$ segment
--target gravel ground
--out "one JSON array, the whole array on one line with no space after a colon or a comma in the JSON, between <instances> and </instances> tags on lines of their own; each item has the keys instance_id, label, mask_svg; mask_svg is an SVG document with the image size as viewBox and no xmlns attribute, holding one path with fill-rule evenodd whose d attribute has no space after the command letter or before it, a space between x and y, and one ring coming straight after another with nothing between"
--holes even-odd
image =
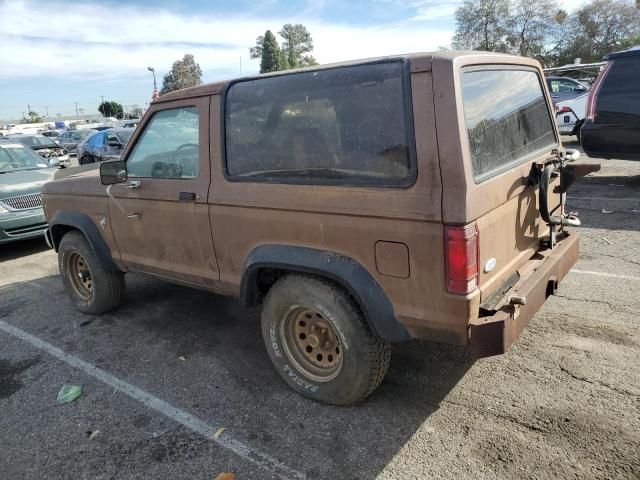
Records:
<instances>
[{"instance_id":1,"label":"gravel ground","mask_svg":"<svg viewBox=\"0 0 640 480\"><path fill-rule=\"evenodd\" d=\"M343 409L320 405L293 394L271 367L259 333L259 309L242 310L234 300L180 287L137 275L128 276L126 301L118 311L99 317L85 317L72 307L58 278L55 254L38 240L0 247L0 474L2 478L39 479L120 479L124 478L213 479L222 471L235 471L240 479L286 478L387 479L430 478L455 479L640 479L640 162L604 161L602 170L576 183L568 201L571 210L578 211L583 222L580 260L561 285L557 296L550 298L506 355L475 361L462 349L416 341L394 346L391 371L377 392L363 405ZM85 393L72 404L56 406L56 394L64 383L81 384ZM198 427L211 435L223 426L225 430L216 441L197 433Z\"/></svg>"}]
</instances>

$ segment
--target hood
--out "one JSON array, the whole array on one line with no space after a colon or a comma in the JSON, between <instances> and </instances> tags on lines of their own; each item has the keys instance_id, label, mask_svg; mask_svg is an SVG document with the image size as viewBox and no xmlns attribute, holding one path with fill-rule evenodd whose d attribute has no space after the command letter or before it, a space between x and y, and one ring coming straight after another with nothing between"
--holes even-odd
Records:
<instances>
[{"instance_id":1,"label":"hood","mask_svg":"<svg viewBox=\"0 0 640 480\"><path fill-rule=\"evenodd\" d=\"M43 194L56 194L90 196L99 196L106 195L106 187L101 183L100 176L99 164L91 164L83 166L69 168L62 170L58 170L55 180L46 184L42 190Z\"/></svg>"},{"instance_id":2,"label":"hood","mask_svg":"<svg viewBox=\"0 0 640 480\"><path fill-rule=\"evenodd\" d=\"M0 198L5 198L14 196L40 192L45 183L53 179L56 169L52 168L18 171L8 173L0 174Z\"/></svg>"}]
</instances>

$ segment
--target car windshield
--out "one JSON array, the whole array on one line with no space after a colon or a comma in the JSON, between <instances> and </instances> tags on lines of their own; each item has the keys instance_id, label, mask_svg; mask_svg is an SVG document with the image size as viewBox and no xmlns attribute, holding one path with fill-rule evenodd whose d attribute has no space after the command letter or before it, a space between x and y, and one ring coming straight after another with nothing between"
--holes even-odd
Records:
<instances>
[{"instance_id":1,"label":"car windshield","mask_svg":"<svg viewBox=\"0 0 640 480\"><path fill-rule=\"evenodd\" d=\"M24 135L19 137L15 137L14 139L24 145L32 148L45 147L53 148L58 146L54 141L47 137L38 135Z\"/></svg>"},{"instance_id":2,"label":"car windshield","mask_svg":"<svg viewBox=\"0 0 640 480\"><path fill-rule=\"evenodd\" d=\"M115 132L117 136L121 141L122 144L124 145L128 144L129 140L130 140L133 133L134 129L129 129L131 130L123 130L117 131Z\"/></svg>"},{"instance_id":3,"label":"car windshield","mask_svg":"<svg viewBox=\"0 0 640 480\"><path fill-rule=\"evenodd\" d=\"M22 170L27 170L51 168L51 166L42 158L20 144L0 142L0 174L4 174Z\"/></svg>"}]
</instances>

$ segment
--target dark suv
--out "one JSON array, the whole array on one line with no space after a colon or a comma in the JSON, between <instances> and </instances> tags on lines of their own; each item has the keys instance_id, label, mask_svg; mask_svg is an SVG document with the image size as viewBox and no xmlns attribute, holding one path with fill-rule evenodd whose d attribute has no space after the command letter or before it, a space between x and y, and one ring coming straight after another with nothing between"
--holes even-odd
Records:
<instances>
[{"instance_id":1,"label":"dark suv","mask_svg":"<svg viewBox=\"0 0 640 480\"><path fill-rule=\"evenodd\" d=\"M610 54L603 58L608 62L592 87L588 101L586 119L581 131L581 143L588 156L634 160L640 160L640 46L633 49Z\"/></svg>"}]
</instances>

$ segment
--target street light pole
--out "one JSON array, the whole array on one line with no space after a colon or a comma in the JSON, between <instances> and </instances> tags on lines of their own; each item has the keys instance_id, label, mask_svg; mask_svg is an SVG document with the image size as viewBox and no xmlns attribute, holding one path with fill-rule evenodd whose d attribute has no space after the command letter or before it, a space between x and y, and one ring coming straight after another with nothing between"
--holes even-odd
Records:
<instances>
[{"instance_id":1,"label":"street light pole","mask_svg":"<svg viewBox=\"0 0 640 480\"><path fill-rule=\"evenodd\" d=\"M152 72L153 76L153 81L154 89L158 90L157 89L157 86L155 73L155 69L152 67L148 67L148 70Z\"/></svg>"}]
</instances>

